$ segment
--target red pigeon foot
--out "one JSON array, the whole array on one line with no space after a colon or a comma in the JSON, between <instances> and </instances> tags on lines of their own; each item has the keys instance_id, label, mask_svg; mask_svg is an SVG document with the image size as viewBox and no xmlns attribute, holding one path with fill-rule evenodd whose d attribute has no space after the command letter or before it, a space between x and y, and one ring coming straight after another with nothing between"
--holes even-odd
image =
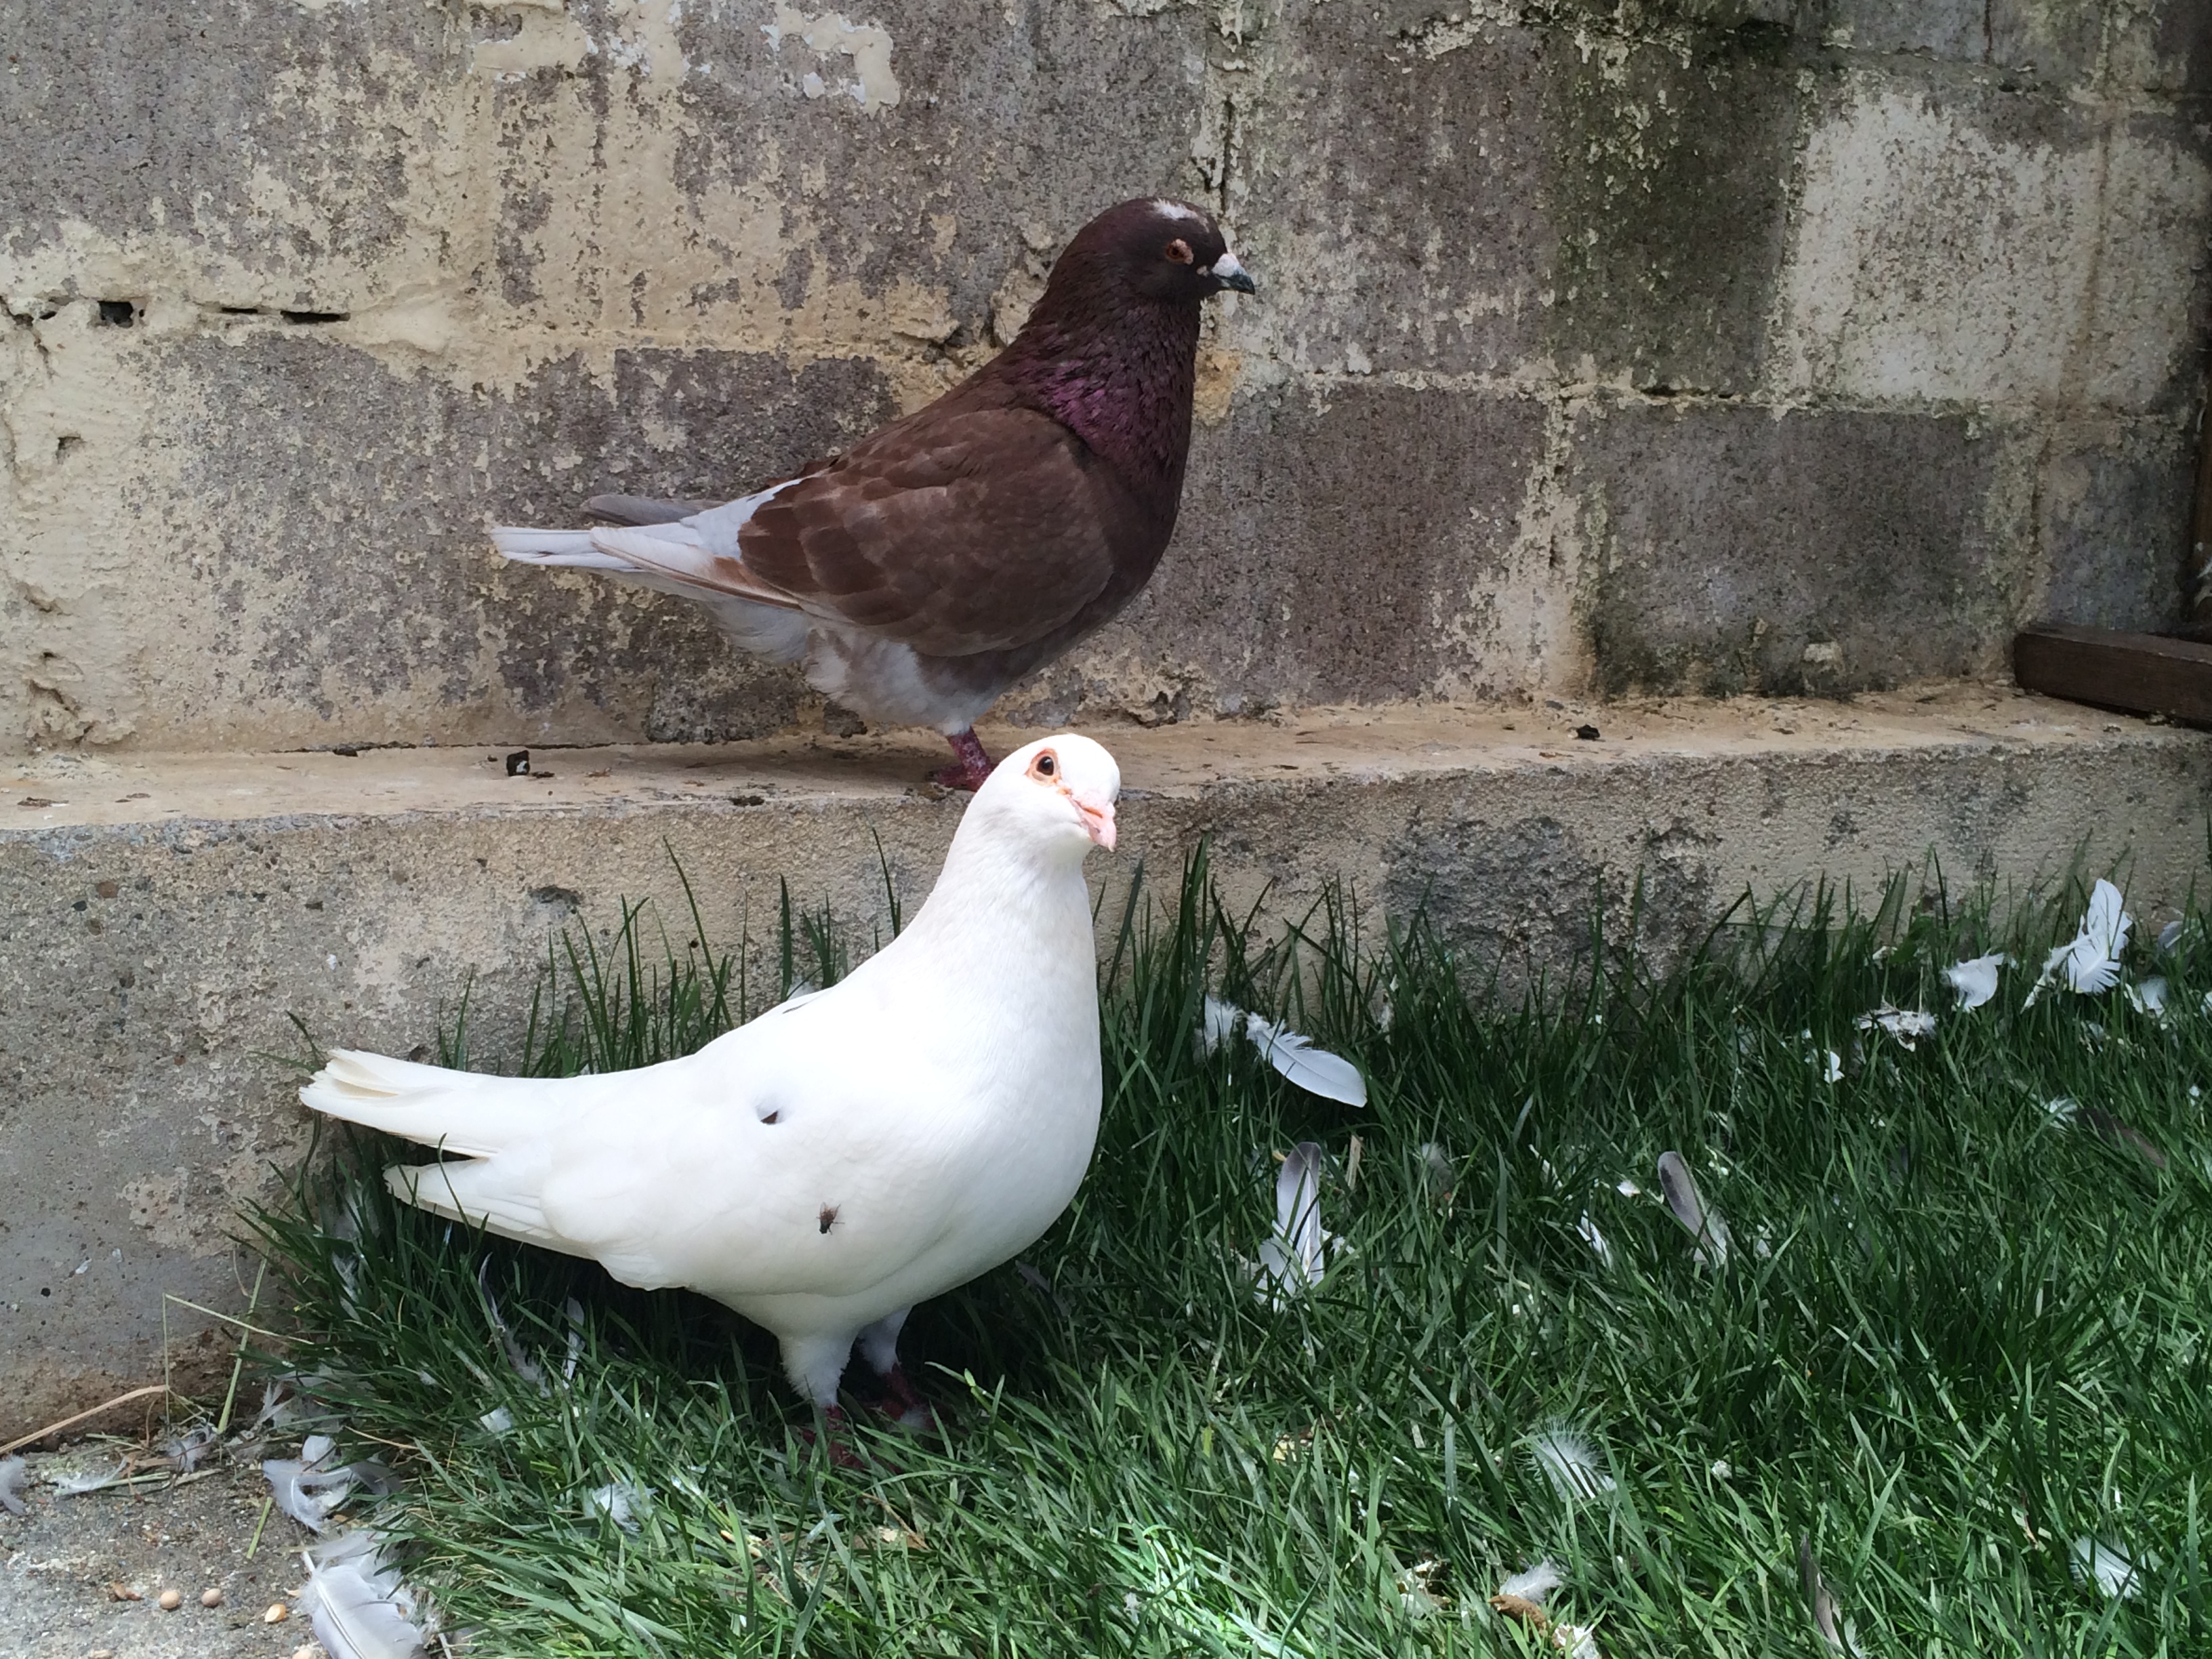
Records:
<instances>
[{"instance_id":1,"label":"red pigeon foot","mask_svg":"<svg viewBox=\"0 0 2212 1659\"><path fill-rule=\"evenodd\" d=\"M610 524L570 529L501 526L491 536L501 556L520 563L578 568L698 602L741 653L801 667L811 685L871 726L967 726L1019 680L1062 656L1123 611L1147 584L1174 532L1184 486L1203 305L1224 289L1250 295L1255 289L1211 214L1188 204L1145 198L1109 208L1071 239L1018 335L1003 352L934 402L765 487L718 506L616 495L593 496L586 510ZM978 750L960 775L940 777L949 787L974 788L988 769Z\"/></svg>"},{"instance_id":2,"label":"red pigeon foot","mask_svg":"<svg viewBox=\"0 0 2212 1659\"><path fill-rule=\"evenodd\" d=\"M814 1428L807 1427L799 1430L800 1438L808 1445L823 1444L834 1467L855 1471L865 1468L865 1463L843 1437L848 1419L842 1407L833 1404L823 1408L824 1436L818 1440Z\"/></svg>"},{"instance_id":3,"label":"red pigeon foot","mask_svg":"<svg viewBox=\"0 0 2212 1659\"><path fill-rule=\"evenodd\" d=\"M948 738L956 756L955 763L932 774L933 781L947 789L975 792L989 776L994 766L972 728Z\"/></svg>"},{"instance_id":4,"label":"red pigeon foot","mask_svg":"<svg viewBox=\"0 0 2212 1659\"><path fill-rule=\"evenodd\" d=\"M905 1427L923 1431L934 1431L939 1425L934 1410L904 1371L902 1364L896 1364L881 1377L885 1394L878 1408Z\"/></svg>"}]
</instances>

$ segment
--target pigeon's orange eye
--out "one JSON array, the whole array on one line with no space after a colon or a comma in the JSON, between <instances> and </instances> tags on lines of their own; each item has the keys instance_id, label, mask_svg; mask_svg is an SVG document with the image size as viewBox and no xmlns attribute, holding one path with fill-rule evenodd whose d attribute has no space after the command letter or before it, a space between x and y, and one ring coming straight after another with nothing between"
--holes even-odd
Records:
<instances>
[{"instance_id":1,"label":"pigeon's orange eye","mask_svg":"<svg viewBox=\"0 0 2212 1659\"><path fill-rule=\"evenodd\" d=\"M1164 257L1174 263L1187 264L1192 263L1194 257L1193 252L1188 243L1181 238L1170 241L1164 249Z\"/></svg>"},{"instance_id":2,"label":"pigeon's orange eye","mask_svg":"<svg viewBox=\"0 0 2212 1659\"><path fill-rule=\"evenodd\" d=\"M1042 780L1051 780L1056 776L1058 769L1056 757L1051 750L1045 750L1036 757L1030 769L1030 775Z\"/></svg>"}]
</instances>

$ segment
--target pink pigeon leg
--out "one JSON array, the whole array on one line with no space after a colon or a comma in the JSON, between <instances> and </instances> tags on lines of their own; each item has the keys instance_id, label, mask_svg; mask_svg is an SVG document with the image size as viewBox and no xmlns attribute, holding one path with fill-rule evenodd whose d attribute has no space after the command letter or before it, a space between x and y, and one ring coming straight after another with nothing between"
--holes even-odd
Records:
<instances>
[{"instance_id":1,"label":"pink pigeon leg","mask_svg":"<svg viewBox=\"0 0 2212 1659\"><path fill-rule=\"evenodd\" d=\"M935 1411L903 1370L902 1364L896 1364L881 1376L885 1394L878 1409L910 1428L933 1430L938 1426Z\"/></svg>"},{"instance_id":2,"label":"pink pigeon leg","mask_svg":"<svg viewBox=\"0 0 2212 1659\"><path fill-rule=\"evenodd\" d=\"M848 1419L842 1407L834 1403L823 1408L823 1431L819 1440L826 1450L833 1465L840 1468L857 1470L865 1468L863 1461L843 1437ZM817 1436L811 1427L799 1430L800 1438L810 1446L817 1443Z\"/></svg>"},{"instance_id":3,"label":"pink pigeon leg","mask_svg":"<svg viewBox=\"0 0 2212 1659\"><path fill-rule=\"evenodd\" d=\"M933 774L933 780L942 787L975 792L988 778L994 765L971 727L947 738L957 757L954 763Z\"/></svg>"}]
</instances>

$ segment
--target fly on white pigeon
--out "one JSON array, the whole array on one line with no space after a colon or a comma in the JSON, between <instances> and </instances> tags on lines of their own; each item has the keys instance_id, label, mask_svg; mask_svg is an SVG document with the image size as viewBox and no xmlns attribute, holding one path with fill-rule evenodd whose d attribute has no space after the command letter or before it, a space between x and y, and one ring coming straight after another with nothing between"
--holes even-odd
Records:
<instances>
[{"instance_id":1,"label":"fly on white pigeon","mask_svg":"<svg viewBox=\"0 0 2212 1659\"><path fill-rule=\"evenodd\" d=\"M2107 879L2095 882L2087 908L2075 937L2051 951L2039 977L2022 1006L2033 1006L2045 989L2056 986L2082 994L2100 994L2112 988L2121 973L2121 958L2132 923L2118 890Z\"/></svg>"},{"instance_id":2,"label":"fly on white pigeon","mask_svg":"<svg viewBox=\"0 0 2212 1659\"><path fill-rule=\"evenodd\" d=\"M1200 1039L1202 1053L1210 1055L1239 1030L1279 1073L1299 1087L1324 1098L1358 1107L1367 1104L1366 1085L1356 1065L1340 1056L1314 1047L1310 1037L1210 995L1205 999Z\"/></svg>"},{"instance_id":3,"label":"fly on white pigeon","mask_svg":"<svg viewBox=\"0 0 2212 1659\"><path fill-rule=\"evenodd\" d=\"M481 1076L354 1051L337 1051L301 1093L313 1109L442 1150L447 1160L388 1169L386 1182L401 1199L495 1233L598 1261L621 1282L644 1289L690 1287L723 1303L777 1335L789 1381L835 1421L841 1377L857 1342L898 1416L922 1405L898 1363L897 1337L912 1306L1003 1263L1043 1233L1072 1200L1091 1158L1102 1099L1096 957L1084 856L1115 844L1119 768L1097 742L1066 733L1030 742L1002 761L968 805L933 891L906 930L835 986L769 1011L690 1056L637 1071L553 1079Z\"/></svg>"}]
</instances>

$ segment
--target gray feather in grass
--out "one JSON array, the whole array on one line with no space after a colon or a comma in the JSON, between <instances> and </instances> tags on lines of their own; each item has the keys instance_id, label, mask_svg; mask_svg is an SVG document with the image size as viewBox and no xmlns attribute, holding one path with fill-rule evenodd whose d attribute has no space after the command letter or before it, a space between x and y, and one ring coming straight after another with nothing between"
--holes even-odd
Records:
<instances>
[{"instance_id":1,"label":"gray feather in grass","mask_svg":"<svg viewBox=\"0 0 2212 1659\"><path fill-rule=\"evenodd\" d=\"M480 1290L496 1340L511 1369L522 1381L536 1389L542 1396L550 1396L551 1390L538 1364L527 1354L504 1319L489 1282L489 1256L481 1262L477 1277Z\"/></svg>"},{"instance_id":2,"label":"gray feather in grass","mask_svg":"<svg viewBox=\"0 0 2212 1659\"><path fill-rule=\"evenodd\" d=\"M1656 1165L1663 1200L1678 1222L1698 1241L1693 1257L1702 1265L1725 1267L1732 1244L1727 1224L1718 1212L1705 1204L1686 1161L1672 1150L1662 1154Z\"/></svg>"},{"instance_id":3,"label":"gray feather in grass","mask_svg":"<svg viewBox=\"0 0 2212 1659\"><path fill-rule=\"evenodd\" d=\"M1206 997L1199 1038L1202 1053L1212 1054L1239 1029L1277 1071L1297 1086L1322 1097L1354 1106L1364 1106L1368 1101L1365 1082L1355 1065L1340 1056L1314 1047L1310 1037L1221 1000Z\"/></svg>"},{"instance_id":4,"label":"gray feather in grass","mask_svg":"<svg viewBox=\"0 0 2212 1659\"><path fill-rule=\"evenodd\" d=\"M572 1297L564 1300L563 1315L567 1326L566 1347L562 1374L564 1382L573 1381L584 1346L584 1310L577 1299Z\"/></svg>"},{"instance_id":5,"label":"gray feather in grass","mask_svg":"<svg viewBox=\"0 0 2212 1659\"><path fill-rule=\"evenodd\" d=\"M1798 1565L1802 1591L1809 1607L1816 1629L1826 1644L1833 1650L1845 1651L1844 1639L1838 1629L1834 1600L1823 1577L1808 1534L1801 1535L1798 1553Z\"/></svg>"},{"instance_id":6,"label":"gray feather in grass","mask_svg":"<svg viewBox=\"0 0 2212 1659\"><path fill-rule=\"evenodd\" d=\"M1320 1180L1324 1154L1317 1142L1299 1142L1286 1157L1277 1176L1275 1229L1259 1248L1259 1261L1253 1267L1255 1293L1278 1310L1288 1306L1291 1299L1322 1279L1331 1249L1341 1247L1342 1241L1322 1229L1319 1209Z\"/></svg>"},{"instance_id":7,"label":"gray feather in grass","mask_svg":"<svg viewBox=\"0 0 2212 1659\"><path fill-rule=\"evenodd\" d=\"M332 1659L414 1659L424 1650L416 1600L403 1584L398 1571L386 1561L381 1534L358 1528L320 1548L302 1553L310 1577L295 1599L299 1609L309 1614L316 1636Z\"/></svg>"},{"instance_id":8,"label":"gray feather in grass","mask_svg":"<svg viewBox=\"0 0 2212 1659\"><path fill-rule=\"evenodd\" d=\"M100 1471L71 1470L57 1476L49 1476L50 1482L58 1496L68 1497L88 1494L116 1486L125 1479L130 1468L129 1460L124 1457L112 1470Z\"/></svg>"},{"instance_id":9,"label":"gray feather in grass","mask_svg":"<svg viewBox=\"0 0 2212 1659\"><path fill-rule=\"evenodd\" d=\"M21 1456L12 1456L0 1462L0 1507L17 1516L27 1515L27 1507L21 1495L27 1474L27 1463Z\"/></svg>"},{"instance_id":10,"label":"gray feather in grass","mask_svg":"<svg viewBox=\"0 0 2212 1659\"><path fill-rule=\"evenodd\" d=\"M298 1459L270 1459L262 1463L263 1473L271 1486L274 1503L286 1513L319 1534L327 1531L331 1516L348 1498L359 1478L349 1466L331 1466L335 1443L329 1436L309 1436Z\"/></svg>"}]
</instances>

